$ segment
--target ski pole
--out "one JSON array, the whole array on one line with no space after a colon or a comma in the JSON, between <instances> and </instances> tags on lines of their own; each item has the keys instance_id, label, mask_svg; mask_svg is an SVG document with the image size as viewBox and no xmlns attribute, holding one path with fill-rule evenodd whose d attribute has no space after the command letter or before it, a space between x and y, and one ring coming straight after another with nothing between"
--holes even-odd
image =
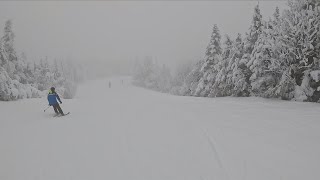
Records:
<instances>
[{"instance_id":1,"label":"ski pole","mask_svg":"<svg viewBox=\"0 0 320 180\"><path fill-rule=\"evenodd\" d=\"M49 106L43 111L45 112L50 106Z\"/></svg>"}]
</instances>

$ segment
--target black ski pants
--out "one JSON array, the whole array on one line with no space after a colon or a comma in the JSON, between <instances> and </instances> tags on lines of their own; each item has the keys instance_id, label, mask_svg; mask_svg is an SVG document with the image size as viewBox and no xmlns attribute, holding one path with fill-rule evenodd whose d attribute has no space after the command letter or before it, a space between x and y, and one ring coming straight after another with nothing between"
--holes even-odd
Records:
<instances>
[{"instance_id":1,"label":"black ski pants","mask_svg":"<svg viewBox=\"0 0 320 180\"><path fill-rule=\"evenodd\" d=\"M60 106L58 105L60 104L56 104L52 106L54 107L53 108L56 114L60 114L59 113L63 115L64 114Z\"/></svg>"}]
</instances>

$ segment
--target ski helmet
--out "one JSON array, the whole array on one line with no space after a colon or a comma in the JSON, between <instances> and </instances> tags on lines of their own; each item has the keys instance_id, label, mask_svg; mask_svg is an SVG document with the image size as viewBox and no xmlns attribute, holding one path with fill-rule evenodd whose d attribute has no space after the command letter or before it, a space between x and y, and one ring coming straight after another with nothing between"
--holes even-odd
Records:
<instances>
[{"instance_id":1,"label":"ski helmet","mask_svg":"<svg viewBox=\"0 0 320 180\"><path fill-rule=\"evenodd\" d=\"M54 89L56 88L52 87L49 89L53 92L56 90Z\"/></svg>"}]
</instances>

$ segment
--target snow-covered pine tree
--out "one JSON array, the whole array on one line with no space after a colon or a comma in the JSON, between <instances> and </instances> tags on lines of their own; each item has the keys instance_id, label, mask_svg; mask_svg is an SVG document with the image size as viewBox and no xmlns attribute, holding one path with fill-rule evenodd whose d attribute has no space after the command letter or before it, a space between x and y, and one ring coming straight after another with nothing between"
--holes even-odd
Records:
<instances>
[{"instance_id":1,"label":"snow-covered pine tree","mask_svg":"<svg viewBox=\"0 0 320 180\"><path fill-rule=\"evenodd\" d=\"M184 88L185 82L186 81L188 76L191 72L193 70L194 64L190 61L183 61L185 62L180 62L177 66L172 77L172 87L170 91L171 94L180 95L185 95L186 90L189 90L189 86L186 86L186 89Z\"/></svg>"},{"instance_id":2,"label":"snow-covered pine tree","mask_svg":"<svg viewBox=\"0 0 320 180\"><path fill-rule=\"evenodd\" d=\"M248 91L249 87L246 81L246 77L243 70L244 63L241 62L244 52L244 44L240 33L238 35L235 42L231 52L231 56L227 69L227 77L226 81L228 85L226 89L230 89L232 97L233 96L248 96L249 92Z\"/></svg>"},{"instance_id":3,"label":"snow-covered pine tree","mask_svg":"<svg viewBox=\"0 0 320 180\"><path fill-rule=\"evenodd\" d=\"M238 33L237 37L230 50L229 58L227 62L226 71L224 92L229 95L231 95L235 96L239 93L236 88L234 88L236 83L237 83L238 76L236 72L238 72L238 65L243 55L243 43L242 39L241 34Z\"/></svg>"},{"instance_id":4,"label":"snow-covered pine tree","mask_svg":"<svg viewBox=\"0 0 320 180\"><path fill-rule=\"evenodd\" d=\"M1 39L3 46L3 51L6 53L4 53L7 57L3 59L4 63L3 62L3 66L10 77L10 78L14 78L15 72L15 66L17 59L16 53L14 47L14 41L15 35L12 29L12 21L10 20L5 21L4 34L2 38Z\"/></svg>"},{"instance_id":5,"label":"snow-covered pine tree","mask_svg":"<svg viewBox=\"0 0 320 180\"><path fill-rule=\"evenodd\" d=\"M280 23L280 12L279 7L276 7L275 12L273 14L273 25L277 25L278 23L279 21Z\"/></svg>"},{"instance_id":6,"label":"snow-covered pine tree","mask_svg":"<svg viewBox=\"0 0 320 180\"><path fill-rule=\"evenodd\" d=\"M42 60L41 58L40 62L40 66L37 66L37 72L36 70L35 75L36 81L38 86L37 86L40 91L44 91L49 89L52 85L53 86L54 79L54 75L51 71L49 67L48 61L46 60Z\"/></svg>"},{"instance_id":7,"label":"snow-covered pine tree","mask_svg":"<svg viewBox=\"0 0 320 180\"><path fill-rule=\"evenodd\" d=\"M205 63L203 62L205 61L201 60L194 65L191 71L186 77L181 88L181 95L188 96L194 96L196 92L197 87L200 80L203 76L202 72L200 71L202 66Z\"/></svg>"},{"instance_id":8,"label":"snow-covered pine tree","mask_svg":"<svg viewBox=\"0 0 320 180\"><path fill-rule=\"evenodd\" d=\"M252 62L251 58L251 54L254 48L255 44L258 39L259 35L261 34L262 20L262 16L260 12L259 5L258 5L254 8L254 12L252 21L251 25L249 29L249 33L246 36L244 43L244 54L239 62L238 60L237 63L237 70L236 70L234 75L236 75L234 78L234 89L236 93L235 96L249 96L251 88L250 83L250 77L252 73L248 67L250 66Z\"/></svg>"},{"instance_id":9,"label":"snow-covered pine tree","mask_svg":"<svg viewBox=\"0 0 320 180\"><path fill-rule=\"evenodd\" d=\"M10 85L12 84L12 80L9 76L6 70L6 69L2 68L5 67L7 65L8 61L8 56L4 48L3 38L2 40L1 38L0 43L0 58L1 62L0 67L0 100L2 101L6 101L11 100L10 93L11 95Z\"/></svg>"},{"instance_id":10,"label":"snow-covered pine tree","mask_svg":"<svg viewBox=\"0 0 320 180\"><path fill-rule=\"evenodd\" d=\"M170 69L164 64L160 67L157 62L153 60L151 56L146 56L143 62L142 63L137 60L136 61L134 67L133 78L133 82L135 85L162 92L170 92L170 91L172 87L172 79Z\"/></svg>"},{"instance_id":11,"label":"snow-covered pine tree","mask_svg":"<svg viewBox=\"0 0 320 180\"><path fill-rule=\"evenodd\" d=\"M15 53L14 45L14 41L15 35L12 29L12 22L11 20L7 20L5 23L4 32L4 37L3 35L2 40L4 44L4 50L7 52L8 56L8 60L11 61L17 60L16 51Z\"/></svg>"},{"instance_id":12,"label":"snow-covered pine tree","mask_svg":"<svg viewBox=\"0 0 320 180\"><path fill-rule=\"evenodd\" d=\"M209 97L214 97L227 96L231 95L231 93L227 88L228 85L226 81L227 75L227 67L230 60L233 43L229 36L227 34L224 43L224 47L222 55L222 59L215 65L215 70L217 70L217 75L216 73L215 81L213 85L209 94Z\"/></svg>"},{"instance_id":13,"label":"snow-covered pine tree","mask_svg":"<svg viewBox=\"0 0 320 180\"><path fill-rule=\"evenodd\" d=\"M256 5L254 9L253 19L252 20L249 30L249 32L245 40L244 45L244 55L246 55L250 56L254 48L255 44L258 39L258 38L262 31L263 22L261 12L260 14L260 10L259 5Z\"/></svg>"},{"instance_id":14,"label":"snow-covered pine tree","mask_svg":"<svg viewBox=\"0 0 320 180\"><path fill-rule=\"evenodd\" d=\"M26 57L23 53L19 56L18 56L17 60L14 62L15 66L14 78L12 79L15 79L21 83L23 84L27 84L27 78L25 74L25 72L24 72L27 67L26 58Z\"/></svg>"},{"instance_id":15,"label":"snow-covered pine tree","mask_svg":"<svg viewBox=\"0 0 320 180\"><path fill-rule=\"evenodd\" d=\"M26 63L24 58L22 57L18 57L14 47L14 43L15 35L13 31L12 22L11 20L7 20L5 24L4 31L4 35L2 38L4 51L6 52L7 56L7 61L5 65L4 66L7 72L11 78L20 82L21 83L26 84L27 82L26 77L24 73L24 69L26 68Z\"/></svg>"},{"instance_id":16,"label":"snow-covered pine tree","mask_svg":"<svg viewBox=\"0 0 320 180\"><path fill-rule=\"evenodd\" d=\"M3 67L4 68L8 62L8 59L7 54L4 48L4 44L2 39L0 39L0 67Z\"/></svg>"},{"instance_id":17,"label":"snow-covered pine tree","mask_svg":"<svg viewBox=\"0 0 320 180\"><path fill-rule=\"evenodd\" d=\"M248 64L250 69L252 73L250 79L252 90L252 94L257 96L268 97L276 97L276 87L279 82L283 72L281 69L280 56L280 52L282 48L278 48L279 38L280 34L278 26L280 26L279 8L276 8L274 15L274 19L267 22L262 22L265 24L261 28L261 34L257 37L259 37L255 44L254 48L251 55L251 60Z\"/></svg>"},{"instance_id":18,"label":"snow-covered pine tree","mask_svg":"<svg viewBox=\"0 0 320 180\"><path fill-rule=\"evenodd\" d=\"M205 97L208 96L215 81L215 77L218 71L215 67L216 64L222 60L221 55L222 51L221 44L221 38L219 30L217 25L215 24L213 28L213 30L209 44L207 48L204 60L204 64L202 66L199 73L203 74L203 75L199 81L196 91L194 95L197 96L201 96Z\"/></svg>"},{"instance_id":19,"label":"snow-covered pine tree","mask_svg":"<svg viewBox=\"0 0 320 180\"><path fill-rule=\"evenodd\" d=\"M26 65L27 63L25 70L24 68L24 73L26 77L27 84L33 84L35 83L34 78L33 69L34 69L31 62L27 62Z\"/></svg>"},{"instance_id":20,"label":"snow-covered pine tree","mask_svg":"<svg viewBox=\"0 0 320 180\"><path fill-rule=\"evenodd\" d=\"M154 62L152 57L150 56L146 56L143 61L142 67L143 67L142 75L144 87L152 89L155 89L156 87L156 80L157 76L155 75L159 72L155 72L159 69L155 68L157 67L157 64Z\"/></svg>"},{"instance_id":21,"label":"snow-covered pine tree","mask_svg":"<svg viewBox=\"0 0 320 180\"><path fill-rule=\"evenodd\" d=\"M9 76L4 68L0 67L0 101L7 101L16 99L15 96L17 94L13 94L11 88L13 84L12 80ZM17 92L16 90L15 92Z\"/></svg>"},{"instance_id":22,"label":"snow-covered pine tree","mask_svg":"<svg viewBox=\"0 0 320 180\"><path fill-rule=\"evenodd\" d=\"M133 76L134 83L135 85L148 88L153 89L156 87L155 79L157 78L155 74L157 69L155 66L157 65L155 65L151 56L146 56L142 62L141 62L138 60L137 59L135 64L134 71L134 78Z\"/></svg>"},{"instance_id":23,"label":"snow-covered pine tree","mask_svg":"<svg viewBox=\"0 0 320 180\"><path fill-rule=\"evenodd\" d=\"M57 59L54 59L53 65L52 69L53 69L54 76L54 80L57 81L59 81L60 77L61 79L62 73L60 68L59 68Z\"/></svg>"},{"instance_id":24,"label":"snow-covered pine tree","mask_svg":"<svg viewBox=\"0 0 320 180\"><path fill-rule=\"evenodd\" d=\"M289 99L293 98L299 101L318 101L320 92L318 92L320 83L318 83L319 62L319 29L320 25L319 4L312 0L291 0L289 3L289 9L285 11L282 26L282 30L284 45L288 50L288 55L286 56L286 60L289 66L285 72L288 72L285 78L292 77L295 88L290 88L290 92L284 85L280 83L279 86L282 91L278 90L279 94Z\"/></svg>"},{"instance_id":25,"label":"snow-covered pine tree","mask_svg":"<svg viewBox=\"0 0 320 180\"><path fill-rule=\"evenodd\" d=\"M41 93L36 89L28 84L22 84L17 80L10 77L5 68L2 67L6 65L7 64L1 64L0 69L0 101L7 101L14 100L22 98L29 98L40 97ZM2 40L0 40L0 54L1 62L5 62L10 63L8 59L5 59L9 57L7 52L6 52L2 42Z\"/></svg>"}]
</instances>

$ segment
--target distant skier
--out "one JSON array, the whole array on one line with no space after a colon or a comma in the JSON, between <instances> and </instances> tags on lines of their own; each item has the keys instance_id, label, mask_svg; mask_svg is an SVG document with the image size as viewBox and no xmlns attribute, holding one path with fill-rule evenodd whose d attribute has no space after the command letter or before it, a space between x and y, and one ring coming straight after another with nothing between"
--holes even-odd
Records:
<instances>
[{"instance_id":1,"label":"distant skier","mask_svg":"<svg viewBox=\"0 0 320 180\"><path fill-rule=\"evenodd\" d=\"M53 106L53 108L56 114L57 115L61 114L63 116L65 115L62 110L58 102L59 100L60 104L62 104L62 100L61 102L59 95L55 92L55 88L53 87L51 87L51 90L50 88L48 96L47 99L48 97L49 106Z\"/></svg>"}]
</instances>

